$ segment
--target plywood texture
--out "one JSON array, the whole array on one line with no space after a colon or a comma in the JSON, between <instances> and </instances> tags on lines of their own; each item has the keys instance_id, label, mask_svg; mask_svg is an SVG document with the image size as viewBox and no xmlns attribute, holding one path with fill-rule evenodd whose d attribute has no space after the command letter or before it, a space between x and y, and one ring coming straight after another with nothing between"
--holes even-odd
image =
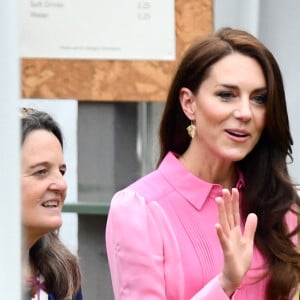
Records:
<instances>
[{"instance_id":1,"label":"plywood texture","mask_svg":"<svg viewBox=\"0 0 300 300\"><path fill-rule=\"evenodd\" d=\"M193 40L206 35L212 31L213 15L212 0L176 0L176 61L132 61L110 60L92 60L34 59L22 58L22 97L27 98L68 99L73 99L91 101L161 101L165 100L169 84L176 67L176 64L180 58L183 52Z\"/></svg>"}]
</instances>

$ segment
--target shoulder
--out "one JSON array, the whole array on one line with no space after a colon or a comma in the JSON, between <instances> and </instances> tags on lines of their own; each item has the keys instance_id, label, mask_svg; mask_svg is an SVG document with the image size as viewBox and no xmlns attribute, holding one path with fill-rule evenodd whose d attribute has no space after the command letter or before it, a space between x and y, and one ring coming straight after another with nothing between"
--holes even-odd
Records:
<instances>
[{"instance_id":1,"label":"shoulder","mask_svg":"<svg viewBox=\"0 0 300 300\"><path fill-rule=\"evenodd\" d=\"M138 192L129 188L120 191L115 194L111 202L107 219L106 230L106 237L114 237L115 241L119 239L123 240L121 244L132 243L132 240L143 240L148 235L147 239L152 240L152 244L159 244L161 238L159 233L165 231L171 231L167 216L160 204L155 201L149 201L142 195Z\"/></svg>"},{"instance_id":2,"label":"shoulder","mask_svg":"<svg viewBox=\"0 0 300 300\"><path fill-rule=\"evenodd\" d=\"M143 197L148 203L154 200L158 202L162 199L166 197L166 195L173 192L177 182L182 179L180 178L186 174L186 169L182 167L177 158L174 154L170 152L165 157L161 162L157 169L140 178L124 189L133 191Z\"/></svg>"},{"instance_id":3,"label":"shoulder","mask_svg":"<svg viewBox=\"0 0 300 300\"><path fill-rule=\"evenodd\" d=\"M153 214L157 214L157 210L159 210L159 206L156 202L148 200L149 196L145 193L131 187L128 187L116 193L111 200L108 217L109 219L113 217L121 222L127 223L127 226L131 221L138 222L135 220L144 220L152 218ZM133 220L129 220L128 216L135 216Z\"/></svg>"},{"instance_id":4,"label":"shoulder","mask_svg":"<svg viewBox=\"0 0 300 300\"><path fill-rule=\"evenodd\" d=\"M173 191L173 187L170 184L169 180L166 180L165 176L161 173L159 169L144 176L124 189L126 191L131 191L144 198L147 203L156 200L158 203L160 199L165 197L165 195Z\"/></svg>"}]
</instances>

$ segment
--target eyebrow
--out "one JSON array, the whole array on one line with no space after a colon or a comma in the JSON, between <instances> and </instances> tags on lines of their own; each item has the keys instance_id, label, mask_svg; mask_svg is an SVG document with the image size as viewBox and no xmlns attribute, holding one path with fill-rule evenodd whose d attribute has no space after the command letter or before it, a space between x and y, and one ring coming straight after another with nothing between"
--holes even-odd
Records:
<instances>
[{"instance_id":1,"label":"eyebrow","mask_svg":"<svg viewBox=\"0 0 300 300\"><path fill-rule=\"evenodd\" d=\"M50 163L46 161L42 161L42 162L37 163L30 166L29 167L28 169L31 170L29 169L34 169L40 166L47 166L51 165ZM64 163L61 165L59 166L62 167L66 169L67 167L65 163Z\"/></svg>"},{"instance_id":2,"label":"eyebrow","mask_svg":"<svg viewBox=\"0 0 300 300\"><path fill-rule=\"evenodd\" d=\"M238 89L240 88L236 85L228 84L217 84L216 87L224 87L230 89ZM261 87L259 88L258 88L252 91L255 92L267 92L267 87Z\"/></svg>"},{"instance_id":3,"label":"eyebrow","mask_svg":"<svg viewBox=\"0 0 300 300\"><path fill-rule=\"evenodd\" d=\"M258 88L254 90L254 92L258 92L267 93L268 90L267 87L261 87L263 88Z\"/></svg>"}]
</instances>

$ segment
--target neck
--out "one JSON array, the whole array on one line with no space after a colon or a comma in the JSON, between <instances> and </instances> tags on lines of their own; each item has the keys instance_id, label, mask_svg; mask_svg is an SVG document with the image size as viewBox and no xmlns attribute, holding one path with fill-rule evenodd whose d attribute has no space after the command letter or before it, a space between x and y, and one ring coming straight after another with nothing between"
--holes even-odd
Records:
<instances>
[{"instance_id":1,"label":"neck","mask_svg":"<svg viewBox=\"0 0 300 300\"><path fill-rule=\"evenodd\" d=\"M237 178L237 174L235 164L232 162L227 162L223 161L219 162L213 161L212 163L205 158L199 157L199 155L194 155L193 152L188 149L180 158L181 163L192 173L196 176L203 180L211 183L220 184L224 188L230 189L236 185Z\"/></svg>"}]
</instances>

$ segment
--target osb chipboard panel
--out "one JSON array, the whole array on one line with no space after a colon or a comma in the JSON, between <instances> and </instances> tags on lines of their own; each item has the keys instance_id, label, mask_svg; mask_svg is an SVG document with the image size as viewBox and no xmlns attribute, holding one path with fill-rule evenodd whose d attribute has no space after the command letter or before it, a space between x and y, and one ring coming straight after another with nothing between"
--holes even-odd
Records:
<instances>
[{"instance_id":1,"label":"osb chipboard panel","mask_svg":"<svg viewBox=\"0 0 300 300\"><path fill-rule=\"evenodd\" d=\"M165 100L170 81L174 73L177 63L183 52L194 39L207 35L212 31L213 15L212 0L176 0L176 61L133 61L111 60L34 59L22 58L22 98L68 99L72 99L92 101L161 101Z\"/></svg>"}]
</instances>

